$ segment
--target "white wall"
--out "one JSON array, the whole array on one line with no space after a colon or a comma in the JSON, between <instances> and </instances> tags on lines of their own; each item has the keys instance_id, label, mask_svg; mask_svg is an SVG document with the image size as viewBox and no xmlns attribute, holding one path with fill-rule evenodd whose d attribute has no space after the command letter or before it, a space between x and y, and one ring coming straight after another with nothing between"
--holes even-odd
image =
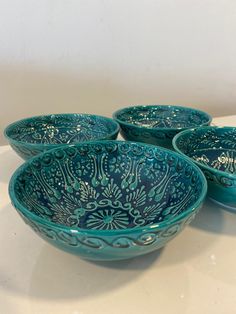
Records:
<instances>
[{"instance_id":1,"label":"white wall","mask_svg":"<svg viewBox=\"0 0 236 314\"><path fill-rule=\"evenodd\" d=\"M51 112L93 112L110 116L114 110L122 106L138 103L169 103L189 105L205 110L216 116L236 113L236 1L230 0L80 0L0 0L0 124L1 130L10 122L26 116ZM3 144L2 134L0 140Z\"/></svg>"}]
</instances>

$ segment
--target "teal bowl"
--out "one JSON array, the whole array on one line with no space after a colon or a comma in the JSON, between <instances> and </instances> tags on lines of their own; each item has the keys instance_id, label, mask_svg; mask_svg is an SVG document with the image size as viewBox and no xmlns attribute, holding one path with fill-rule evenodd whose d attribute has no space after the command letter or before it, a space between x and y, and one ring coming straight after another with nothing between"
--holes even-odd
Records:
<instances>
[{"instance_id":1,"label":"teal bowl","mask_svg":"<svg viewBox=\"0 0 236 314\"><path fill-rule=\"evenodd\" d=\"M65 251L78 255L84 259L97 260L116 260L132 258L160 248L177 235L193 219L203 203L207 190L206 180L200 169L188 159L168 150L156 146L120 141L102 141L58 148L41 154L29 160L14 173L9 186L9 192L12 203L25 222L40 236L53 245Z\"/></svg>"},{"instance_id":2,"label":"teal bowl","mask_svg":"<svg viewBox=\"0 0 236 314\"><path fill-rule=\"evenodd\" d=\"M88 114L52 114L50 115L36 116L17 121L9 125L5 130L5 136L9 142L9 143L19 156L26 160L40 153L54 148L82 142L101 140L112 140L117 138L119 131L119 125L113 119L101 116Z\"/></svg>"},{"instance_id":3,"label":"teal bowl","mask_svg":"<svg viewBox=\"0 0 236 314\"><path fill-rule=\"evenodd\" d=\"M203 127L203 128L188 130L182 132L175 136L173 140L173 145L176 151L192 159L203 171L208 181L208 196L223 206L229 207L228 208L236 211L236 128L232 127Z\"/></svg>"},{"instance_id":4,"label":"teal bowl","mask_svg":"<svg viewBox=\"0 0 236 314\"><path fill-rule=\"evenodd\" d=\"M168 148L172 148L172 140L175 135L181 131L186 129L208 125L210 124L212 119L210 115L202 111L188 107L167 105L153 105L149 106L137 106L124 108L115 112L112 117L120 124L121 134L125 140L141 142L162 146Z\"/></svg>"}]
</instances>

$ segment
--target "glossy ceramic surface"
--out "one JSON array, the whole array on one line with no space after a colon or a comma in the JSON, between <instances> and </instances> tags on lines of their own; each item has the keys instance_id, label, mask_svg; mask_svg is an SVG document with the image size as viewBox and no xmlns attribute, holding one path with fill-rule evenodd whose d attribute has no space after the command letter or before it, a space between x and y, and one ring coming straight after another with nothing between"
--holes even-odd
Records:
<instances>
[{"instance_id":1,"label":"glossy ceramic surface","mask_svg":"<svg viewBox=\"0 0 236 314\"><path fill-rule=\"evenodd\" d=\"M138 106L125 108L118 111L113 114L114 119L120 124L122 137L123 136L126 140L142 142L163 146L163 147L172 148L172 140L175 135L182 130L200 126L209 125L212 119L210 115L202 111L186 107L161 105L154 105L152 106Z\"/></svg>"},{"instance_id":2,"label":"glossy ceramic surface","mask_svg":"<svg viewBox=\"0 0 236 314\"><path fill-rule=\"evenodd\" d=\"M177 151L191 158L203 171L208 181L209 190L208 188L209 197L233 209L236 209L236 128L232 127L206 127L198 129L185 131L178 134L173 140L173 145L176 150Z\"/></svg>"},{"instance_id":3,"label":"glossy ceramic surface","mask_svg":"<svg viewBox=\"0 0 236 314\"><path fill-rule=\"evenodd\" d=\"M13 149L24 159L26 160L42 152L56 147L88 141L116 139L119 131L119 125L112 119L100 116L87 114L55 114L51 115L37 116L18 121L8 126L5 131L5 135Z\"/></svg>"},{"instance_id":4,"label":"glossy ceramic surface","mask_svg":"<svg viewBox=\"0 0 236 314\"><path fill-rule=\"evenodd\" d=\"M129 142L109 141L103 141L56 149L46 152L30 160L16 171L11 180L9 190L11 199L13 204L24 220L33 230L50 243L66 251L77 254L86 259L103 260L125 259L150 252L161 247L174 237L193 219L200 207L206 194L207 186L205 178L201 171L188 159L170 151L155 146Z\"/></svg>"}]
</instances>

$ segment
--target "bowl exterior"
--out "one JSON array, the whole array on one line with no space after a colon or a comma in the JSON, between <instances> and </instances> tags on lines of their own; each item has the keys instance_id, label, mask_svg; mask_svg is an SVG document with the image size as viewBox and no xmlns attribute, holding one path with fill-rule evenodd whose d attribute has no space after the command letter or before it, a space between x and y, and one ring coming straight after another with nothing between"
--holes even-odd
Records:
<instances>
[{"instance_id":1,"label":"bowl exterior","mask_svg":"<svg viewBox=\"0 0 236 314\"><path fill-rule=\"evenodd\" d=\"M40 237L50 244L66 252L79 256L84 259L98 261L111 261L127 259L148 253L161 248L167 244L172 239L180 233L184 228L187 225L193 220L200 209L202 204L197 208L192 213L170 225L162 228L158 228L145 232L133 232L129 235L119 234L121 235L109 236L95 237L85 233L65 230L50 227L37 222L26 216L16 209L26 224Z\"/></svg>"},{"instance_id":2,"label":"bowl exterior","mask_svg":"<svg viewBox=\"0 0 236 314\"><path fill-rule=\"evenodd\" d=\"M20 143L15 143L9 142L9 143L12 148L17 154L17 155L21 157L22 159L27 160L37 155L38 154L39 154L46 150L44 150L40 148L37 149Z\"/></svg>"},{"instance_id":3,"label":"bowl exterior","mask_svg":"<svg viewBox=\"0 0 236 314\"><path fill-rule=\"evenodd\" d=\"M236 180L225 176L220 174L216 174L215 172L207 170L202 167L201 168L203 172L206 177L208 184L208 196L214 200L220 203L236 210Z\"/></svg>"},{"instance_id":4,"label":"bowl exterior","mask_svg":"<svg viewBox=\"0 0 236 314\"><path fill-rule=\"evenodd\" d=\"M172 141L173 137L180 131L174 130L167 130L149 129L145 129L137 128L134 126L120 123L120 132L122 136L125 140L132 141L140 142L161 146L167 148L172 148Z\"/></svg>"}]
</instances>

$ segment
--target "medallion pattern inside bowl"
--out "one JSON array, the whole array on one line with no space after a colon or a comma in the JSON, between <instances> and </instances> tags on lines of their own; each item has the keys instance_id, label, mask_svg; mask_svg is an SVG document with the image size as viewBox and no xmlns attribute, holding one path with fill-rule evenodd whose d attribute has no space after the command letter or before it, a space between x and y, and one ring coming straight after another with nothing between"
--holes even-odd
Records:
<instances>
[{"instance_id":1,"label":"medallion pattern inside bowl","mask_svg":"<svg viewBox=\"0 0 236 314\"><path fill-rule=\"evenodd\" d=\"M88 229L98 229L102 230L132 228L160 222L179 214L187 207L195 202L202 187L200 178L196 175L191 167L166 152L161 152L134 145L132 146L125 144L114 144L89 146L84 146L80 148L69 147L51 154L45 154L41 159L33 161L29 170L19 178L17 186L17 197L21 199L25 206L37 215L46 219L63 225Z\"/></svg>"}]
</instances>

